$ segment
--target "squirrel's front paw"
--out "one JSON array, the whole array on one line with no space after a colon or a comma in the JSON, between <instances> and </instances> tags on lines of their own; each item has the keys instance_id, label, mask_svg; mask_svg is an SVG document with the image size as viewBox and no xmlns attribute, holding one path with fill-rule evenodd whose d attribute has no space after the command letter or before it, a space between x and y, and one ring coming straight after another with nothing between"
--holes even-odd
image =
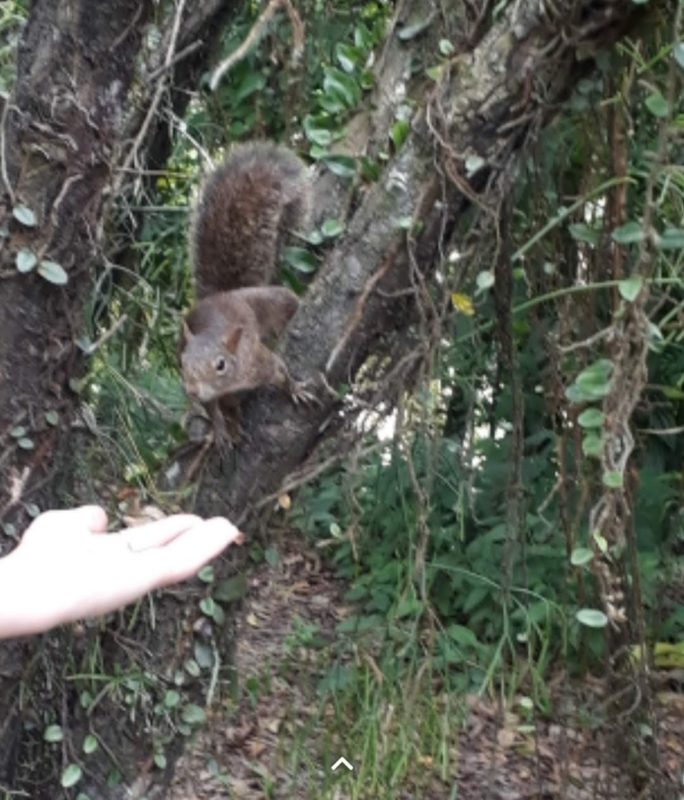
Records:
<instances>
[{"instance_id":1,"label":"squirrel's front paw","mask_svg":"<svg viewBox=\"0 0 684 800\"><path fill-rule=\"evenodd\" d=\"M320 399L308 388L316 385L314 381L307 381L299 382L293 381L290 387L290 395L292 400L295 405L303 404L310 405L321 405Z\"/></svg>"}]
</instances>

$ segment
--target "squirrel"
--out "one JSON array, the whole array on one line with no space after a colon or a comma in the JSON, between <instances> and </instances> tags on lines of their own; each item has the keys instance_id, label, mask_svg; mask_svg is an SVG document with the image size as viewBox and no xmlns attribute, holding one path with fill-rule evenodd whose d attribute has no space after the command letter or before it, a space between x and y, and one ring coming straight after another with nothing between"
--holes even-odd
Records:
<instances>
[{"instance_id":1,"label":"squirrel","mask_svg":"<svg viewBox=\"0 0 684 800\"><path fill-rule=\"evenodd\" d=\"M298 296L288 288L268 284L274 279L280 245L289 232L304 227L308 220L311 191L304 163L289 149L267 142L251 142L234 146L225 161L208 176L202 187L189 234L191 260L197 287L197 303L184 319L179 348L183 383L188 394L208 406L213 418L217 437L224 441L235 437L227 436L226 417L235 422L239 405L237 393L267 385L274 385L288 392L295 403L316 399L301 384L293 380L285 363L270 347L282 334L299 305Z\"/></svg>"}]
</instances>

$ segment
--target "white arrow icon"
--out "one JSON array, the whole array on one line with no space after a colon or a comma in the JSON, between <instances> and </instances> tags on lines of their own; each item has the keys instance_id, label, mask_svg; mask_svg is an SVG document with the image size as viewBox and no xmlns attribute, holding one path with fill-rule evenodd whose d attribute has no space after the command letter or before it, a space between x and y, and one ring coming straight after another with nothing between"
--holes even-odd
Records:
<instances>
[{"instance_id":1,"label":"white arrow icon","mask_svg":"<svg viewBox=\"0 0 684 800\"><path fill-rule=\"evenodd\" d=\"M346 758L340 757L331 767L332 771L336 771L343 764L349 771L353 771L354 767Z\"/></svg>"}]
</instances>

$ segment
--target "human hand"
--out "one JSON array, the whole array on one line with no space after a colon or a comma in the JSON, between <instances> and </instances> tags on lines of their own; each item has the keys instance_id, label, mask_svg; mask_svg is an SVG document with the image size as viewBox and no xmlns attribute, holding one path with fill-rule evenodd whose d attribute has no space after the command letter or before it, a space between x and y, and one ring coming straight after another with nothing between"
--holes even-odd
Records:
<instances>
[{"instance_id":1,"label":"human hand","mask_svg":"<svg viewBox=\"0 0 684 800\"><path fill-rule=\"evenodd\" d=\"M161 520L115 533L106 533L107 519L105 511L97 506L84 506L70 510L49 511L36 518L26 531L16 549L0 561L0 638L40 632L62 623L106 613L132 602L151 590L191 577L207 562L240 537L238 530L224 518L215 518L205 521L194 515L174 515Z\"/></svg>"}]
</instances>

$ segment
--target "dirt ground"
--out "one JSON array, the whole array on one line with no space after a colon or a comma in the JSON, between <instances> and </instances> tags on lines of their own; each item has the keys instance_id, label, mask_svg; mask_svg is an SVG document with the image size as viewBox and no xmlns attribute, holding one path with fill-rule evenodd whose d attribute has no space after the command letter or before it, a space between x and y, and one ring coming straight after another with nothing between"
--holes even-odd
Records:
<instances>
[{"instance_id":1,"label":"dirt ground","mask_svg":"<svg viewBox=\"0 0 684 800\"><path fill-rule=\"evenodd\" d=\"M214 710L207 725L190 745L178 765L168 800L211 800L275 798L290 800L345 800L352 797L409 800L644 800L655 796L645 774L642 788L634 787L633 772L626 769L629 752L620 764L614 755L620 748L585 712L600 705L606 693L599 680L586 680L580 687L570 686L562 674L552 678L550 690L563 721L536 719L532 727L521 713L511 713L485 697L468 697L466 721L454 737L455 747L449 750L450 776L439 773L429 756L417 762L421 779L391 790L353 793L341 778L339 786L322 794L315 770L296 776L290 768L293 730L305 719L322 725L306 681L309 659L306 648L298 647L293 632L304 624L316 625L319 635L333 639L335 626L347 611L341 598L345 590L315 554L302 552L301 541L283 542L280 564L274 569L265 564L252 575L238 634L237 665L242 687L259 687L254 691L243 691L235 705L226 704ZM669 786L661 797L684 800L684 695L672 676L660 676L658 746L661 770ZM315 752L317 735L311 737ZM279 669L286 660L289 669Z\"/></svg>"}]
</instances>

